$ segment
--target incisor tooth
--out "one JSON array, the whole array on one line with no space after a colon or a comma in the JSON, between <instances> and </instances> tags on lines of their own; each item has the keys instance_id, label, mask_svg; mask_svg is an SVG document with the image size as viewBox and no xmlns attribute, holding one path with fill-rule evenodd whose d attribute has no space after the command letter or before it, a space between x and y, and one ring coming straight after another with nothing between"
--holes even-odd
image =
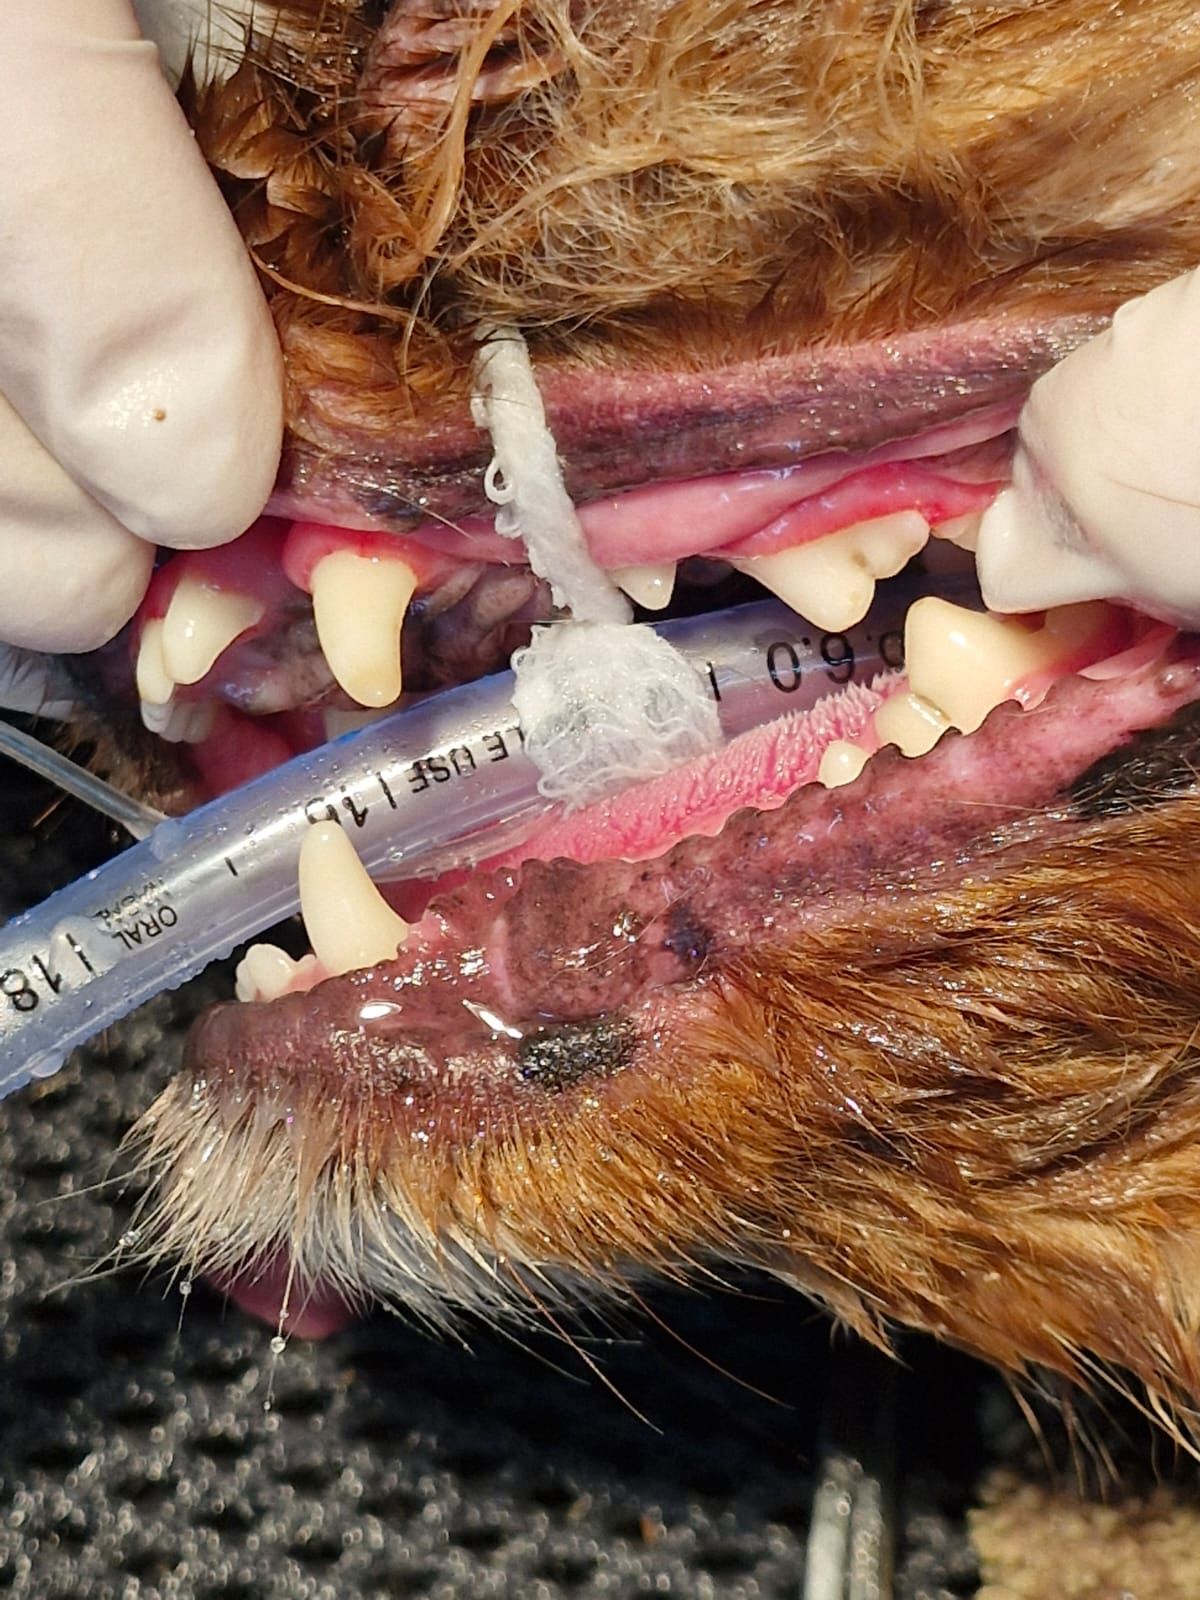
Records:
<instances>
[{"instance_id":1,"label":"incisor tooth","mask_svg":"<svg viewBox=\"0 0 1200 1600\"><path fill-rule=\"evenodd\" d=\"M659 564L635 565L612 570L609 575L614 583L631 599L646 609L655 610L665 609L672 597L676 579L677 564L673 562Z\"/></svg>"},{"instance_id":2,"label":"incisor tooth","mask_svg":"<svg viewBox=\"0 0 1200 1600\"><path fill-rule=\"evenodd\" d=\"M220 589L191 574L181 579L172 596L162 626L162 653L166 669L177 684L194 684L205 676L220 655L241 633L261 620L266 608L261 601L236 591Z\"/></svg>"},{"instance_id":3,"label":"incisor tooth","mask_svg":"<svg viewBox=\"0 0 1200 1600\"><path fill-rule=\"evenodd\" d=\"M349 550L337 550L323 557L312 570L311 588L318 638L333 675L348 695L364 707L381 707L395 702L401 691L401 630L406 611L416 587L416 575L406 563L394 557L361 556Z\"/></svg>"},{"instance_id":4,"label":"incisor tooth","mask_svg":"<svg viewBox=\"0 0 1200 1600\"><path fill-rule=\"evenodd\" d=\"M869 751L847 740L834 740L825 748L818 771L818 782L830 789L850 784L859 776L870 757Z\"/></svg>"},{"instance_id":5,"label":"incisor tooth","mask_svg":"<svg viewBox=\"0 0 1200 1600\"><path fill-rule=\"evenodd\" d=\"M391 959L408 936L409 926L387 904L365 870L351 842L339 824L324 821L311 827L305 834L299 857L299 886L302 916L315 954L329 975L339 975Z\"/></svg>"},{"instance_id":6,"label":"incisor tooth","mask_svg":"<svg viewBox=\"0 0 1200 1600\"><path fill-rule=\"evenodd\" d=\"M235 991L237 999L244 1002L275 999L286 991L299 964L279 947L266 943L256 943L249 948L235 971Z\"/></svg>"},{"instance_id":7,"label":"incisor tooth","mask_svg":"<svg viewBox=\"0 0 1200 1600\"><path fill-rule=\"evenodd\" d=\"M154 618L144 624L139 645L135 671L138 694L144 705L164 706L170 701L176 682L166 667L163 648L163 620Z\"/></svg>"},{"instance_id":8,"label":"incisor tooth","mask_svg":"<svg viewBox=\"0 0 1200 1600\"><path fill-rule=\"evenodd\" d=\"M926 754L952 724L937 708L915 693L894 694L875 714L874 725L881 743L897 745L905 756L914 757Z\"/></svg>"},{"instance_id":9,"label":"incisor tooth","mask_svg":"<svg viewBox=\"0 0 1200 1600\"><path fill-rule=\"evenodd\" d=\"M199 744L212 733L216 711L215 703L208 701L180 701L173 696L163 704L141 701L141 718L144 726L167 742Z\"/></svg>"},{"instance_id":10,"label":"incisor tooth","mask_svg":"<svg viewBox=\"0 0 1200 1600\"><path fill-rule=\"evenodd\" d=\"M1046 612L1044 624L1036 630L1021 620L968 610L931 596L917 601L908 611L905 629L905 653L910 690L944 714L952 726L973 733L993 708L1013 696L1024 680L1052 669L1080 643L1096 632L1108 609L1103 602L1065 606Z\"/></svg>"},{"instance_id":11,"label":"incisor tooth","mask_svg":"<svg viewBox=\"0 0 1200 1600\"><path fill-rule=\"evenodd\" d=\"M852 626L866 615L874 596L876 579L893 576L927 543L929 527L921 513L911 510L853 525L834 534L770 555L734 559L732 564L764 585L794 610L823 630L836 631Z\"/></svg>"}]
</instances>

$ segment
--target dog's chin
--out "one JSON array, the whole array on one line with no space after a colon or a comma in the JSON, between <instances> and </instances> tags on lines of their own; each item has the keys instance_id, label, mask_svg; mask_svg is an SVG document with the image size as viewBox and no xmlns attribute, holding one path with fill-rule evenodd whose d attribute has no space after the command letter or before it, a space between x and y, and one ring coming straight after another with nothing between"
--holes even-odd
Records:
<instances>
[{"instance_id":1,"label":"dog's chin","mask_svg":"<svg viewBox=\"0 0 1200 1600\"><path fill-rule=\"evenodd\" d=\"M481 334L519 325L591 561L647 608L710 609L772 589L835 648L830 697L813 712L575 815L469 874L352 897L354 924L403 915L407 942L365 962L328 926L309 927L319 954L247 956L240 994L196 1024L182 1073L145 1117L135 1139L154 1181L137 1235L148 1254L209 1273L257 1313L314 1334L372 1300L442 1323L461 1310L520 1317L624 1291L646 1272L691 1279L722 1263L753 1264L801 1285L877 1341L895 1320L931 1330L1017 1371L1041 1363L1085 1380L1097 1363L1125 1369L1183 1416L1196 1393L1200 1102L1195 1091L1197 647L1131 609L1099 604L1004 620L923 601L909 615L906 674L836 690L846 639L884 575L970 569L974 522L1007 480L1016 415L1034 379L1103 324L1115 305L1200 255L1190 101L1200 74L1200 24L1167 0L1133 9L1101 37L1076 0L990 13L940 6L903 38L863 7L688 4L653 9L480 6L454 27L420 8L290 2L233 78L196 99L191 114L268 281L289 367L291 425L276 495L263 520L231 548L166 561L129 635L88 668L135 705L192 797L228 788L401 698L486 674L556 612L548 589L495 530L489 439L470 406Z\"/></svg>"}]
</instances>

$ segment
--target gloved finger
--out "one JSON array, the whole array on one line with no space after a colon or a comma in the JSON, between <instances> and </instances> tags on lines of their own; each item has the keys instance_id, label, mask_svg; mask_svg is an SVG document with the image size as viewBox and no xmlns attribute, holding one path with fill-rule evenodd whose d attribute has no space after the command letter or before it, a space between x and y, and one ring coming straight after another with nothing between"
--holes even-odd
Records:
<instances>
[{"instance_id":1,"label":"gloved finger","mask_svg":"<svg viewBox=\"0 0 1200 1600\"><path fill-rule=\"evenodd\" d=\"M131 617L145 592L154 563L154 547L132 534L84 492L44 448L0 394L0 640L29 649L72 653L98 647L112 637Z\"/></svg>"},{"instance_id":2,"label":"gloved finger","mask_svg":"<svg viewBox=\"0 0 1200 1600\"><path fill-rule=\"evenodd\" d=\"M240 60L256 8L261 12L261 0L222 0L218 6L211 0L132 0L142 34L157 45L164 71L172 85L177 84L189 62L200 84L229 76Z\"/></svg>"},{"instance_id":3,"label":"gloved finger","mask_svg":"<svg viewBox=\"0 0 1200 1600\"><path fill-rule=\"evenodd\" d=\"M273 326L243 244L160 72L154 47L139 38L129 0L8 0L0 33L0 386L46 447L117 520L145 539L183 548L220 544L245 530L267 499L277 466L282 428L282 368Z\"/></svg>"},{"instance_id":4,"label":"gloved finger","mask_svg":"<svg viewBox=\"0 0 1200 1600\"><path fill-rule=\"evenodd\" d=\"M1120 598L1177 625L1200 624L1200 388L1195 379L1200 340L1200 273L1194 270L1121 307L1108 331L1072 353L1035 384L1020 420L1012 486L981 519L976 561L985 600L996 611L1027 611L1081 600Z\"/></svg>"}]
</instances>

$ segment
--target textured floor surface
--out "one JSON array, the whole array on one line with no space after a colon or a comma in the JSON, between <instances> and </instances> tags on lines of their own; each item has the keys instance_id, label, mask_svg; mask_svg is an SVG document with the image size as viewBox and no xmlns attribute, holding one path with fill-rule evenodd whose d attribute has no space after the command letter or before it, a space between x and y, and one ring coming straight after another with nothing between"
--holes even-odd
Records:
<instances>
[{"instance_id":1,"label":"textured floor surface","mask_svg":"<svg viewBox=\"0 0 1200 1600\"><path fill-rule=\"evenodd\" d=\"M431 1340L381 1315L317 1346L294 1341L285 1348L207 1289L98 1271L129 1220L129 1196L114 1179L121 1136L173 1069L185 1024L204 998L196 988L157 1001L51 1081L0 1104L0 1591L24 1598L196 1596L208 1600L296 1600L348 1596L520 1597L531 1600L604 1596L785 1597L799 1594L818 1412L832 1370L846 1366L825 1322L788 1292L757 1282L717 1296L656 1295L648 1316L584 1333L580 1346L604 1374L600 1380L576 1351L547 1336L519 1346L487 1330L471 1330L467 1348ZM978 1570L964 1528L979 1482L998 1459L1028 1452L1029 1438L998 1380L971 1363L916 1344L895 1381L900 1459L898 1586L902 1600L947 1600L976 1593ZM76 813L61 813L29 835L46 798L33 783L5 772L0 803L0 912L33 900L105 847L104 831ZM217 993L230 979L218 973L204 981Z\"/></svg>"}]
</instances>

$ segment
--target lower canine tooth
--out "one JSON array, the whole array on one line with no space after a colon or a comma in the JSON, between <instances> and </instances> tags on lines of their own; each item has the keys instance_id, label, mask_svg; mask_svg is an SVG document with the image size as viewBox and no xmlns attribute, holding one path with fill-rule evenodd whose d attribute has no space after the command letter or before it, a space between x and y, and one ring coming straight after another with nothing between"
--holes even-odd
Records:
<instances>
[{"instance_id":1,"label":"lower canine tooth","mask_svg":"<svg viewBox=\"0 0 1200 1600\"><path fill-rule=\"evenodd\" d=\"M769 555L733 559L732 565L756 579L798 613L823 630L838 631L854 625L865 616L873 600L876 580L896 574L927 542L930 527L919 511L911 510L857 524L808 543Z\"/></svg>"},{"instance_id":2,"label":"lower canine tooth","mask_svg":"<svg viewBox=\"0 0 1200 1600\"><path fill-rule=\"evenodd\" d=\"M677 563L630 566L612 570L609 575L614 583L632 600L649 610L663 610L671 601L676 579Z\"/></svg>"},{"instance_id":3,"label":"lower canine tooth","mask_svg":"<svg viewBox=\"0 0 1200 1600\"><path fill-rule=\"evenodd\" d=\"M138 694L144 705L165 706L170 700L175 687L175 681L165 663L163 645L163 620L154 618L144 624L139 645L135 671Z\"/></svg>"},{"instance_id":4,"label":"lower canine tooth","mask_svg":"<svg viewBox=\"0 0 1200 1600\"><path fill-rule=\"evenodd\" d=\"M189 574L181 579L172 596L162 626L162 647L164 664L177 684L194 684L205 676L222 652L242 633L262 619L265 609L261 602L249 595L219 589Z\"/></svg>"},{"instance_id":5,"label":"lower canine tooth","mask_svg":"<svg viewBox=\"0 0 1200 1600\"><path fill-rule=\"evenodd\" d=\"M337 550L323 557L312 570L311 588L317 634L332 673L343 690L362 706L381 707L395 702L401 691L401 631L405 613L416 587L416 576L409 566L397 558L360 556L349 550Z\"/></svg>"},{"instance_id":6,"label":"lower canine tooth","mask_svg":"<svg viewBox=\"0 0 1200 1600\"><path fill-rule=\"evenodd\" d=\"M393 958L409 933L409 925L391 909L370 879L351 842L339 824L324 821L311 827L304 836L299 859L299 885L302 916L315 954L328 974L336 976Z\"/></svg>"},{"instance_id":7,"label":"lower canine tooth","mask_svg":"<svg viewBox=\"0 0 1200 1600\"><path fill-rule=\"evenodd\" d=\"M968 610L929 595L915 603L907 612L905 634L907 674L911 692L942 712L950 724L966 732L976 731L992 708L1016 696L1025 680L1052 670L1068 655L1073 644L1094 630L1103 607L1086 604L1057 608L1046 613L1042 627L1032 628L1022 620Z\"/></svg>"}]
</instances>

